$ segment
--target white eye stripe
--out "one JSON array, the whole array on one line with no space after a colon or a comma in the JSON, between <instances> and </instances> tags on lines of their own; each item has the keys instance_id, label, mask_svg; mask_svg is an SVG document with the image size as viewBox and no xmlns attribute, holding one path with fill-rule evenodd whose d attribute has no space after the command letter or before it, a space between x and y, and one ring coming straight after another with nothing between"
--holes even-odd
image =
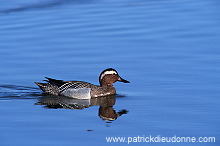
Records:
<instances>
[{"instance_id":1,"label":"white eye stripe","mask_svg":"<svg viewBox=\"0 0 220 146\"><path fill-rule=\"evenodd\" d=\"M102 74L106 75L104 74L117 74L117 72L115 71L106 71Z\"/></svg>"},{"instance_id":2,"label":"white eye stripe","mask_svg":"<svg viewBox=\"0 0 220 146\"><path fill-rule=\"evenodd\" d=\"M110 74L117 74L117 72L115 71L105 71L101 76L101 80L105 75Z\"/></svg>"}]
</instances>

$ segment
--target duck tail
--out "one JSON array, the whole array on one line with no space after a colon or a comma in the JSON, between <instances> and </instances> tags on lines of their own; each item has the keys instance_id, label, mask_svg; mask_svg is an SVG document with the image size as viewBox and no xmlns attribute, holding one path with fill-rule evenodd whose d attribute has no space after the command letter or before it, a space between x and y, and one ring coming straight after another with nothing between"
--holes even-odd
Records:
<instances>
[{"instance_id":1,"label":"duck tail","mask_svg":"<svg viewBox=\"0 0 220 146\"><path fill-rule=\"evenodd\" d=\"M58 87L49 83L42 83L34 82L35 84L39 86L42 91L46 93L55 95L59 95L59 91Z\"/></svg>"}]
</instances>

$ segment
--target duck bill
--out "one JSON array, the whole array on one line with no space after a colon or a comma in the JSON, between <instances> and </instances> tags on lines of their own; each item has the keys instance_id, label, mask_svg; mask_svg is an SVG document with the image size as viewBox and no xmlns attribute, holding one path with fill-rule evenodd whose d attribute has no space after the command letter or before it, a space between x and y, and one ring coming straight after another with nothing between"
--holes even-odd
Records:
<instances>
[{"instance_id":1,"label":"duck bill","mask_svg":"<svg viewBox=\"0 0 220 146\"><path fill-rule=\"evenodd\" d=\"M120 77L119 77L117 81L126 83L130 83L130 82Z\"/></svg>"}]
</instances>

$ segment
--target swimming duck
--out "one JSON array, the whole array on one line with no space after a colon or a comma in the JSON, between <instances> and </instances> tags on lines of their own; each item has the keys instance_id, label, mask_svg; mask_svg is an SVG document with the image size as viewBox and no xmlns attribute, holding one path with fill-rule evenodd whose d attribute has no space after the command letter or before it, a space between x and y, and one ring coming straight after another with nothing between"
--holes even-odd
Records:
<instances>
[{"instance_id":1,"label":"swimming duck","mask_svg":"<svg viewBox=\"0 0 220 146\"><path fill-rule=\"evenodd\" d=\"M114 87L113 88L113 83L115 83L117 81L126 83L130 83L130 82L120 77L118 73L115 69L111 68L108 68L101 72L99 79L100 86L92 84L87 82L81 81L68 81L58 80L46 77L44 77L48 80L43 80L47 82L48 83L41 83L35 82L35 84L37 84L44 93L55 95L59 95L71 97L73 98L86 99L111 95L115 95L116 93L116 91Z\"/></svg>"}]
</instances>

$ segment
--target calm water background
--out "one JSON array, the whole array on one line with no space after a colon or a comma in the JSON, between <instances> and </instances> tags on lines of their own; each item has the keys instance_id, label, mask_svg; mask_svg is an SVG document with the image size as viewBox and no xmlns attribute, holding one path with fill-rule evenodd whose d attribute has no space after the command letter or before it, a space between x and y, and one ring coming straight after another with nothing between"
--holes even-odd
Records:
<instances>
[{"instance_id":1,"label":"calm water background","mask_svg":"<svg viewBox=\"0 0 220 146\"><path fill-rule=\"evenodd\" d=\"M220 131L219 127L220 119L219 101L220 95L220 5L219 0L160 0L156 1L148 0L29 0L14 1L10 0L0 0L0 119L0 146L30 145L34 146L63 145L72 145L107 144L105 138L107 136L169 136L192 136L197 138L201 136L216 137L216 143L151 143L151 145L219 145ZM116 112L125 109L130 112L121 116L117 120L110 122L104 121L98 116L99 106L93 106L81 110L61 109L48 109L41 105L35 105L43 96L40 91L33 82L43 80L44 76L67 80L82 80L98 84L98 77L101 71L109 66L117 69L120 75L131 82L130 84L116 83L118 96L113 107ZM127 143L113 143L120 145ZM145 145L147 143L138 143Z\"/></svg>"}]
</instances>

